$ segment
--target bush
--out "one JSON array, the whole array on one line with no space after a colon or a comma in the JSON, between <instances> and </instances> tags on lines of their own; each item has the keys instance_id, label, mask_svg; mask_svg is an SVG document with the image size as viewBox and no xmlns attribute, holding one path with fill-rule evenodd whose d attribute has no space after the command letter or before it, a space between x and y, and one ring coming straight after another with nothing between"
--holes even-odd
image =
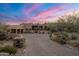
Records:
<instances>
[{"instance_id":1,"label":"bush","mask_svg":"<svg viewBox=\"0 0 79 59\"><path fill-rule=\"evenodd\" d=\"M71 34L70 39L73 40L77 40L79 35L79 34L75 33L71 33L70 36Z\"/></svg>"},{"instance_id":2,"label":"bush","mask_svg":"<svg viewBox=\"0 0 79 59\"><path fill-rule=\"evenodd\" d=\"M79 50L79 40L71 40L67 43L70 45L74 47L77 47Z\"/></svg>"},{"instance_id":3,"label":"bush","mask_svg":"<svg viewBox=\"0 0 79 59\"><path fill-rule=\"evenodd\" d=\"M78 48L79 50L79 42L74 42L73 41L72 46Z\"/></svg>"},{"instance_id":4,"label":"bush","mask_svg":"<svg viewBox=\"0 0 79 59\"><path fill-rule=\"evenodd\" d=\"M10 56L12 54L15 55L17 51L16 48L10 46L7 46L0 48L0 52L4 52L9 53Z\"/></svg>"},{"instance_id":5,"label":"bush","mask_svg":"<svg viewBox=\"0 0 79 59\"><path fill-rule=\"evenodd\" d=\"M78 16L74 14L74 15L71 16L71 15L60 17L59 18L57 22L53 23L48 23L50 31L55 32L61 31L72 32L77 32L75 33L79 32L79 17L76 17Z\"/></svg>"},{"instance_id":6,"label":"bush","mask_svg":"<svg viewBox=\"0 0 79 59\"><path fill-rule=\"evenodd\" d=\"M20 37L16 37L14 40L13 45L14 47L19 48L23 48L25 45L25 39Z\"/></svg>"},{"instance_id":7,"label":"bush","mask_svg":"<svg viewBox=\"0 0 79 59\"><path fill-rule=\"evenodd\" d=\"M63 40L59 38L59 39L56 38L53 40L61 44L65 44L67 43Z\"/></svg>"},{"instance_id":8,"label":"bush","mask_svg":"<svg viewBox=\"0 0 79 59\"><path fill-rule=\"evenodd\" d=\"M61 36L58 35L57 37L53 39L55 41L61 44L65 44L66 43L65 40L63 40Z\"/></svg>"},{"instance_id":9,"label":"bush","mask_svg":"<svg viewBox=\"0 0 79 59\"><path fill-rule=\"evenodd\" d=\"M7 34L4 32L0 32L0 40L6 40L7 38Z\"/></svg>"},{"instance_id":10,"label":"bush","mask_svg":"<svg viewBox=\"0 0 79 59\"><path fill-rule=\"evenodd\" d=\"M61 44L66 44L66 42L68 39L68 33L64 32L58 32L53 35L56 35L56 37L52 39L55 41Z\"/></svg>"}]
</instances>

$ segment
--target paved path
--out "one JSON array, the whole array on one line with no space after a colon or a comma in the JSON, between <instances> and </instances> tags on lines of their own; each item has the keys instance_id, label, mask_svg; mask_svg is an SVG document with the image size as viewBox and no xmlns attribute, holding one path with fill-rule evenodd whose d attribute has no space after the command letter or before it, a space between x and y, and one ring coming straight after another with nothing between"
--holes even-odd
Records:
<instances>
[{"instance_id":1,"label":"paved path","mask_svg":"<svg viewBox=\"0 0 79 59\"><path fill-rule=\"evenodd\" d=\"M25 39L26 37L26 48L23 55L28 56L64 56L62 55L67 56L74 56L72 55L76 56L79 55L79 51L76 51L63 46L58 44L54 42L49 39L49 35L47 34L25 34L23 35Z\"/></svg>"}]
</instances>

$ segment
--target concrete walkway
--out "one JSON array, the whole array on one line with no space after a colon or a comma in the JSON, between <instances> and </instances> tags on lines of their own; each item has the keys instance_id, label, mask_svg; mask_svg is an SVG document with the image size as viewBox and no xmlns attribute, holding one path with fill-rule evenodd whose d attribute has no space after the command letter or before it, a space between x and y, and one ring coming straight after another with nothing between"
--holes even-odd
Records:
<instances>
[{"instance_id":1,"label":"concrete walkway","mask_svg":"<svg viewBox=\"0 0 79 59\"><path fill-rule=\"evenodd\" d=\"M65 47L62 45L60 45L54 42L49 39L49 35L47 34L39 34L35 33L33 34L23 34L24 38L26 38L26 49L25 47L24 51L22 55L27 56L79 56L79 51L73 50L69 48Z\"/></svg>"}]
</instances>

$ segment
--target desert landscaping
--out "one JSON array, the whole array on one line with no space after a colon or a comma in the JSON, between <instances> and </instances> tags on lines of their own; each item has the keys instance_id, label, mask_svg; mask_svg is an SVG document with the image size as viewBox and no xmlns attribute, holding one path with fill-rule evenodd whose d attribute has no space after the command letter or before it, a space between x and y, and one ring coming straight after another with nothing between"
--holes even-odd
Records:
<instances>
[{"instance_id":1,"label":"desert landscaping","mask_svg":"<svg viewBox=\"0 0 79 59\"><path fill-rule=\"evenodd\" d=\"M24 24L16 25L10 25L2 24L1 22L0 29L0 55L16 56L36 56L34 55L41 56L52 56L59 55L57 56L65 55L63 56L71 55L71 56L73 55L78 56L79 54L79 22L78 24L79 20L79 17L75 16L66 16L64 19L63 17L59 18L59 19L56 23L52 23L40 24L27 24L29 25L22 23Z\"/></svg>"}]
</instances>

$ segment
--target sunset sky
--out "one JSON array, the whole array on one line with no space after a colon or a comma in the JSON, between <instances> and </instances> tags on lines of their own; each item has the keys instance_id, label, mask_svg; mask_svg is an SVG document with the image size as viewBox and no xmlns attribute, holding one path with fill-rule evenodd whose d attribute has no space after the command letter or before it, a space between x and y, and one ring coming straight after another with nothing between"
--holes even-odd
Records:
<instances>
[{"instance_id":1,"label":"sunset sky","mask_svg":"<svg viewBox=\"0 0 79 59\"><path fill-rule=\"evenodd\" d=\"M34 23L38 23L36 22L42 23L51 21L55 21L55 18L63 14L69 13L70 12L74 10L75 8L75 10L79 10L79 4L75 3L73 4L69 3L71 4L66 3L68 4L64 3L66 4L62 3L34 3L36 4L32 3L24 3L26 4L22 3L15 3L17 4L13 3L14 4L10 3L3 3L5 4L1 3L3 4L0 3L0 21L4 22L8 24L18 24L23 22L26 23L31 23L29 22Z\"/></svg>"}]
</instances>

